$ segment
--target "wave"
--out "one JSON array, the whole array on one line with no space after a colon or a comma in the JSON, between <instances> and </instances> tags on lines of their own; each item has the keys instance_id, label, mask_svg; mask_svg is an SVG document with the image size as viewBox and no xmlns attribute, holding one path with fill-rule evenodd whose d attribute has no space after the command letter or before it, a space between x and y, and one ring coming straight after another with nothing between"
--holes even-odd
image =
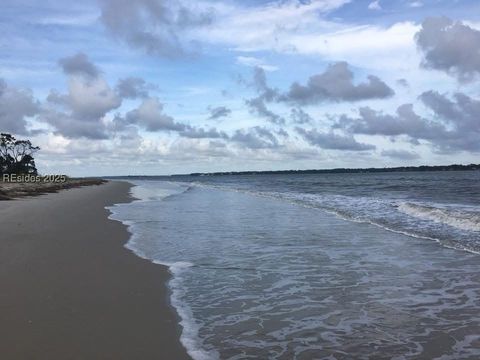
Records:
<instances>
[{"instance_id":1,"label":"wave","mask_svg":"<svg viewBox=\"0 0 480 360\"><path fill-rule=\"evenodd\" d=\"M180 319L180 323L182 330L180 340L189 355L196 360L206 360L219 359L219 354L214 350L207 350L203 348L199 335L200 326L196 321L189 306L181 299L185 297L185 288L182 282L182 274L185 270L194 266L193 263L182 261L171 263L154 260L154 263L160 264L168 266L169 270L172 275L172 277L168 284L171 291L171 297L170 295L171 304L175 309Z\"/></svg>"},{"instance_id":2,"label":"wave","mask_svg":"<svg viewBox=\"0 0 480 360\"><path fill-rule=\"evenodd\" d=\"M419 204L407 202L404 202L398 205L398 210L408 215L424 220L428 220L448 225L463 230L480 232L480 213L468 211L464 211L453 209L441 208L423 204Z\"/></svg>"},{"instance_id":3,"label":"wave","mask_svg":"<svg viewBox=\"0 0 480 360\"><path fill-rule=\"evenodd\" d=\"M370 224L391 232L419 239L434 241L448 248L480 254L480 243L477 239L477 234L480 230L480 212L476 206L429 204L417 204L410 202L400 202L395 199L367 196L355 196L327 193L280 192L241 188L236 188L229 186L196 182L189 185L193 186L214 189L224 191L231 191L248 194L259 197L271 198L310 208L321 210L347 221ZM446 227L433 226L436 224ZM444 228L449 226L451 230Z\"/></svg>"},{"instance_id":4,"label":"wave","mask_svg":"<svg viewBox=\"0 0 480 360\"><path fill-rule=\"evenodd\" d=\"M129 181L133 186L130 191L132 197L136 199L135 201L145 202L146 201L164 200L170 197L178 195L191 190L193 188L186 183L172 182L168 182L166 181L162 182L163 187L158 187L156 183L146 180L137 180L135 181Z\"/></svg>"}]
</instances>

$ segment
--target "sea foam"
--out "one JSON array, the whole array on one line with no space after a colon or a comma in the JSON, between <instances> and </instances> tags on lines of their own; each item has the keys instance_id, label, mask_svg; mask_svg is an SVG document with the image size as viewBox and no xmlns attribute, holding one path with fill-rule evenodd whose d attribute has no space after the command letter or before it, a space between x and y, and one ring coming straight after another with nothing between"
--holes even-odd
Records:
<instances>
[{"instance_id":1,"label":"sea foam","mask_svg":"<svg viewBox=\"0 0 480 360\"><path fill-rule=\"evenodd\" d=\"M442 208L421 204L407 202L403 202L398 206L398 210L408 215L419 218L423 220L428 220L448 225L462 230L473 231L480 231L480 213L471 211Z\"/></svg>"},{"instance_id":2,"label":"sea foam","mask_svg":"<svg viewBox=\"0 0 480 360\"><path fill-rule=\"evenodd\" d=\"M213 350L209 351L202 349L201 342L198 336L199 326L195 321L191 311L187 304L181 300L184 290L181 284L181 278L182 274L186 269L191 268L195 264L185 261L170 262L150 258L149 254L145 253L138 242L143 240L138 235L136 228L138 221L124 218L120 215L120 208L130 204L117 204L107 208L111 213L109 218L121 222L126 226L131 236L125 247L139 257L149 260L156 264L167 266L172 277L168 284L171 293L170 300L171 304L175 309L180 319L180 323L182 330L180 340L190 356L195 360L214 360L219 358L218 353ZM187 184L168 182L162 182L161 188L156 184L152 184L147 181L144 182L136 181L130 191L130 194L135 198L134 202L139 203L151 201L160 201L171 196L180 194L192 188Z\"/></svg>"}]
</instances>

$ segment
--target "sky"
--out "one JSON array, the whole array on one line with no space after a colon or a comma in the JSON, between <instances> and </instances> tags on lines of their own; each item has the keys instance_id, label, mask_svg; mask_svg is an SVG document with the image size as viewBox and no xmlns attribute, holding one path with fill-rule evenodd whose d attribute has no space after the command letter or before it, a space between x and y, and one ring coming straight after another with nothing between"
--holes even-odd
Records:
<instances>
[{"instance_id":1,"label":"sky","mask_svg":"<svg viewBox=\"0 0 480 360\"><path fill-rule=\"evenodd\" d=\"M480 163L480 2L473 0L287 0L280 1L158 0L3 0L0 18L0 131L14 134L19 139L29 139L42 149L34 156L40 173L79 176L127 175L161 175L198 172L432 165Z\"/></svg>"}]
</instances>

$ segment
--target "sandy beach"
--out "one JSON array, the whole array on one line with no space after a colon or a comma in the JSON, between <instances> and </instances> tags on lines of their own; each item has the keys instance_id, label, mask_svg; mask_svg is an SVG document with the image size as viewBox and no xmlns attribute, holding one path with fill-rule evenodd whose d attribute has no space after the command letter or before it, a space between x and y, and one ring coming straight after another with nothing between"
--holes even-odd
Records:
<instances>
[{"instance_id":1,"label":"sandy beach","mask_svg":"<svg viewBox=\"0 0 480 360\"><path fill-rule=\"evenodd\" d=\"M128 193L130 184L122 182L110 182L104 185L82 187L36 197L0 202L0 358L8 359L189 359L179 340L180 330L176 313L169 305L168 289L166 283L170 276L166 267L154 264L139 258L122 246L130 238L125 226L106 217L110 214L104 206L130 201Z\"/></svg>"}]
</instances>

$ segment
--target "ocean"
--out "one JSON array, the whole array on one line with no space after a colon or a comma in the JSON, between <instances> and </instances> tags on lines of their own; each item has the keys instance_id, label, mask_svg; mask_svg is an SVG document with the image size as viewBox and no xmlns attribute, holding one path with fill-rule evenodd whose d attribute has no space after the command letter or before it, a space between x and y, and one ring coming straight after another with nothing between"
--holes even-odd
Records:
<instances>
[{"instance_id":1,"label":"ocean","mask_svg":"<svg viewBox=\"0 0 480 360\"><path fill-rule=\"evenodd\" d=\"M480 171L459 172L430 172L330 174L187 176L127 179L135 185L131 193L140 200L111 207L112 218L127 224L132 235L126 246L139 256L169 266L173 276L170 282L171 302L180 316L183 329L181 340L193 359L480 359Z\"/></svg>"}]
</instances>

